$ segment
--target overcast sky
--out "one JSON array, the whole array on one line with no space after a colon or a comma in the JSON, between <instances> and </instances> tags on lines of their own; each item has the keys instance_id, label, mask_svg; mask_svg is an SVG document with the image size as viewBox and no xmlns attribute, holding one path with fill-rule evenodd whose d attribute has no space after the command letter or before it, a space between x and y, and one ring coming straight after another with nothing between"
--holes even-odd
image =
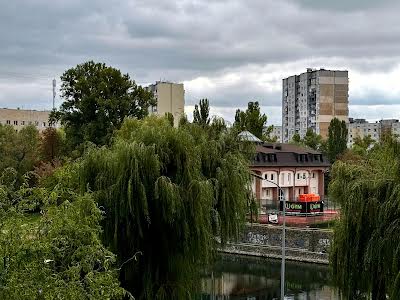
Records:
<instances>
[{"instance_id":1,"label":"overcast sky","mask_svg":"<svg viewBox=\"0 0 400 300\"><path fill-rule=\"evenodd\" d=\"M40 109L50 109L52 104L51 80L60 76L64 70L91 59L107 63L128 74L140 84L148 84L160 79L185 83L186 97L186 112L191 117L194 103L200 98L209 98L213 113L232 121L236 109L245 107L248 101L256 100L261 103L262 111L268 115L270 124L281 124L281 78L306 71L306 67L349 70L350 116L366 118L372 120L383 118L400 118L400 24L399 20L400 0L345 0L325 1L303 0L214 0L210 1L198 0L167 1L161 0L16 0L10 1L0 0L0 107L18 107ZM58 97L57 104L62 102Z\"/></svg>"}]
</instances>

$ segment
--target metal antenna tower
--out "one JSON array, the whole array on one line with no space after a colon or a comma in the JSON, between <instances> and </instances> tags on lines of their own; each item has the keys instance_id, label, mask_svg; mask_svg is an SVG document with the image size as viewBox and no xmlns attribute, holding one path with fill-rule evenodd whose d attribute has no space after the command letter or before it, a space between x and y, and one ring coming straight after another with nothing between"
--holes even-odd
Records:
<instances>
[{"instance_id":1,"label":"metal antenna tower","mask_svg":"<svg viewBox=\"0 0 400 300\"><path fill-rule=\"evenodd\" d=\"M53 92L53 110L55 109L55 105L56 89L56 81L54 78L52 82Z\"/></svg>"}]
</instances>

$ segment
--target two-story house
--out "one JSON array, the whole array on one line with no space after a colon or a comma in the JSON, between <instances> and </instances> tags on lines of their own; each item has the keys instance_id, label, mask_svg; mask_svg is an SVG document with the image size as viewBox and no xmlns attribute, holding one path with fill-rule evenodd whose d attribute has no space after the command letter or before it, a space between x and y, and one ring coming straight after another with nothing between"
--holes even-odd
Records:
<instances>
[{"instance_id":1,"label":"two-story house","mask_svg":"<svg viewBox=\"0 0 400 300\"><path fill-rule=\"evenodd\" d=\"M253 193L258 200L261 209L269 207L278 207L280 198L284 197L286 201L297 201L300 194L307 194L311 193L319 195L322 201L324 197L324 173L329 169L330 165L329 160L319 152L292 144L276 143L264 143L256 145L256 155L250 167L252 172L258 176L253 179L252 185ZM281 189L281 194L279 191L278 185Z\"/></svg>"}]
</instances>

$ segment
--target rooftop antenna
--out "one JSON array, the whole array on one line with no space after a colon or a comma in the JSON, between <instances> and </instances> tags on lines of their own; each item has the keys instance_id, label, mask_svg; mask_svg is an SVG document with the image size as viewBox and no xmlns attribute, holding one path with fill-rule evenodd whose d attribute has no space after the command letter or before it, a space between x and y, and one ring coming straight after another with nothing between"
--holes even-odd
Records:
<instances>
[{"instance_id":1,"label":"rooftop antenna","mask_svg":"<svg viewBox=\"0 0 400 300\"><path fill-rule=\"evenodd\" d=\"M55 105L56 89L56 81L54 78L52 82L53 92L53 110L55 109Z\"/></svg>"}]
</instances>

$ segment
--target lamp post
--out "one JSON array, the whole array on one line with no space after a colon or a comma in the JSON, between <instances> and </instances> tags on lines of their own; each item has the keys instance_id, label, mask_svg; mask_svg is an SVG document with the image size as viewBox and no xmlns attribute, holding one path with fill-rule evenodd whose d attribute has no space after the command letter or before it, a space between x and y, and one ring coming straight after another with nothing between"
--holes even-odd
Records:
<instances>
[{"instance_id":1,"label":"lamp post","mask_svg":"<svg viewBox=\"0 0 400 300\"><path fill-rule=\"evenodd\" d=\"M283 216L282 237L282 247L281 252L282 250L281 267L281 285L280 289L281 293L281 300L284 300L285 290L285 221L286 207L286 203L284 193L282 189L278 184L274 182L264 178L261 176L257 174L251 173L251 175L260 179L268 182L273 184L278 187L279 193L279 199L282 199L283 205Z\"/></svg>"}]
</instances>

